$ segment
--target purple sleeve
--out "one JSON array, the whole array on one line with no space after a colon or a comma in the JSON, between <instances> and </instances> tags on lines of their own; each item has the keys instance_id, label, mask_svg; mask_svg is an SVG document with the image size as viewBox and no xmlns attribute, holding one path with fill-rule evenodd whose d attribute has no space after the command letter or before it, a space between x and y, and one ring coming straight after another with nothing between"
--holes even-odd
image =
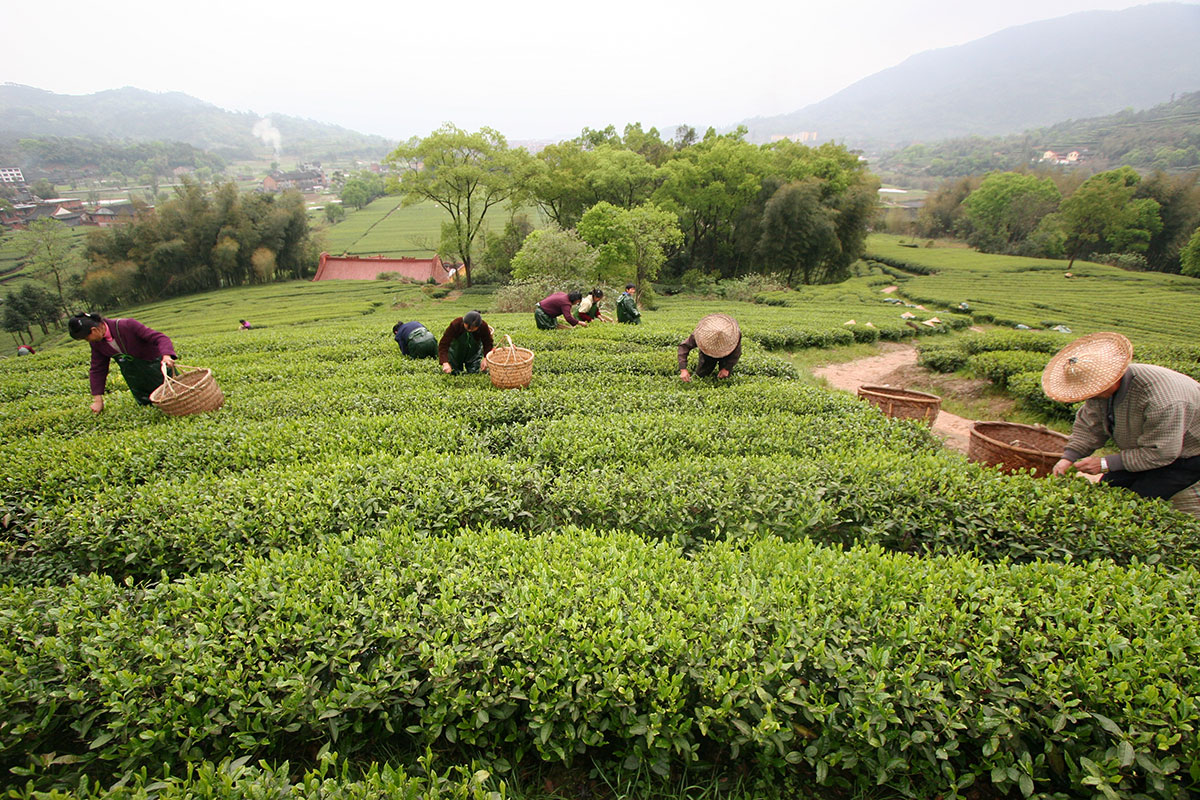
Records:
<instances>
[{"instance_id":1,"label":"purple sleeve","mask_svg":"<svg viewBox=\"0 0 1200 800\"><path fill-rule=\"evenodd\" d=\"M580 322L572 315L571 304L569 300L564 305L562 314L565 320L572 326L577 326Z\"/></svg>"},{"instance_id":2,"label":"purple sleeve","mask_svg":"<svg viewBox=\"0 0 1200 800\"><path fill-rule=\"evenodd\" d=\"M175 359L176 356L172 341L164 334L152 329L134 319L123 319L121 325L121 330L124 335L133 337L143 343L148 352L160 357L164 355L168 355ZM131 355L142 357L136 353L131 353Z\"/></svg>"},{"instance_id":3,"label":"purple sleeve","mask_svg":"<svg viewBox=\"0 0 1200 800\"><path fill-rule=\"evenodd\" d=\"M110 368L110 357L99 352L94 344L91 348L91 363L89 373L89 379L91 394L95 396L104 394L107 376Z\"/></svg>"}]
</instances>

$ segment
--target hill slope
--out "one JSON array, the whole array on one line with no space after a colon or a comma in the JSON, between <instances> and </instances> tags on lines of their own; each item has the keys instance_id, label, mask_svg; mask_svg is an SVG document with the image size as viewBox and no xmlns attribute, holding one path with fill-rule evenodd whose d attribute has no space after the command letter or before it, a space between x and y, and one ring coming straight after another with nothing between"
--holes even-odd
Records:
<instances>
[{"instance_id":1,"label":"hill slope","mask_svg":"<svg viewBox=\"0 0 1200 800\"><path fill-rule=\"evenodd\" d=\"M961 46L928 51L860 81L830 97L791 114L746 121L753 140L815 130L821 140L835 139L859 147L891 148L915 141L973 135L997 135L1055 124L1063 119L1100 116L1128 107L1144 108L1168 100L1173 93L1200 90L1200 6L1168 3L1121 10L1086 12L1011 28Z\"/></svg>"},{"instance_id":2,"label":"hill slope","mask_svg":"<svg viewBox=\"0 0 1200 800\"><path fill-rule=\"evenodd\" d=\"M180 141L228 158L245 158L272 153L272 145L254 134L255 125L264 117L255 113L228 111L180 92L156 93L130 87L82 95L64 95L17 84L0 85L0 137L77 136L145 141L156 140ZM385 138L363 134L338 126L284 115L270 114L265 116L279 133L280 154L293 158L330 158L345 156L381 157L391 146Z\"/></svg>"}]
</instances>

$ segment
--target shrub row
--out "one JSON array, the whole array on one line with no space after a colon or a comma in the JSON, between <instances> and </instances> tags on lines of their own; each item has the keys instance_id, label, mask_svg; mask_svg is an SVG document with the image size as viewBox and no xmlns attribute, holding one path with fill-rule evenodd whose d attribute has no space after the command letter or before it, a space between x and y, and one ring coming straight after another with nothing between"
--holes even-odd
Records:
<instances>
[{"instance_id":1,"label":"shrub row","mask_svg":"<svg viewBox=\"0 0 1200 800\"><path fill-rule=\"evenodd\" d=\"M54 505L10 505L16 515L6 534L0 578L20 584L67 581L74 575L93 571L145 581L234 566L250 556L343 534L363 535L400 522L421 533L443 535L461 527L488 524L537 533L573 523L630 531L692 550L713 541L774 536L787 540L809 539L830 544L875 543L892 550L925 553L971 553L988 560L1108 558L1123 563L1139 560L1176 568L1200 564L1200 524L1160 502L1138 502L1121 490L1085 485L1074 479L1046 480L1004 475L974 465L948 469L945 457L920 440L905 448L916 427L868 428L847 419L837 432L800 424L773 435L769 418L694 429L687 420L663 428L661 445L643 452L637 435L614 445L564 433L586 431L593 420L552 420L494 433L478 455L433 452L404 457L381 452L243 473L197 475L113 488L102 496ZM758 454L751 442L774 437L771 455ZM630 418L631 433L653 426L653 420ZM879 447L864 446L857 440L874 429ZM707 447L715 452L705 459L695 455Z\"/></svg>"},{"instance_id":2,"label":"shrub row","mask_svg":"<svg viewBox=\"0 0 1200 800\"><path fill-rule=\"evenodd\" d=\"M985 566L966 558L912 558L875 549L842 551L762 539L746 547L718 544L689 556L633 535L572 530L530 538L487 530L433 539L400 531L252 560L244 568L141 589L90 576L55 590L7 590L0 631L0 767L27 771L35 786L47 788L197 761L241 757L300 760L322 748L359 760L430 747L504 771L529 759L668 772L673 764L741 759L780 776L798 773L861 792L883 784L908 797L955 796L974 784L1000 793L1084 795L1102 786L1111 797L1181 798L1197 788L1196 689L1200 682L1199 575L1104 563Z\"/></svg>"}]
</instances>

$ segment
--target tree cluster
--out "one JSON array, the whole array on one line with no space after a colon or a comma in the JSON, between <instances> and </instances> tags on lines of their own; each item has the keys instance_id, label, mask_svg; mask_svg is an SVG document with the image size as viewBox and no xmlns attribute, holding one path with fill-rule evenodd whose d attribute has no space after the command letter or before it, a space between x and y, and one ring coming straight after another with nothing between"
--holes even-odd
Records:
<instances>
[{"instance_id":1,"label":"tree cluster","mask_svg":"<svg viewBox=\"0 0 1200 800\"><path fill-rule=\"evenodd\" d=\"M308 222L303 197L296 191L275 195L254 193L240 194L232 182L209 189L187 178L171 198L129 225L92 231L86 247L91 266L80 287L81 295L94 306L103 307L225 287L268 282L279 277L300 278L310 273L316 259L310 243Z\"/></svg>"},{"instance_id":2,"label":"tree cluster","mask_svg":"<svg viewBox=\"0 0 1200 800\"><path fill-rule=\"evenodd\" d=\"M534 156L509 146L502 135L488 128L472 134L447 125L424 139L415 139L397 149L386 160L400 173L390 188L405 195L405 203L432 201L446 210L450 218L443 232L441 251L462 261L469 281L479 235L489 210L503 202L515 207L535 205L559 232L556 247L566 246L561 236L572 230L610 264L596 269L612 271L613 259L624 259L623 268L644 281L650 272L604 234L579 228L590 211L600 207L602 227L629 230L664 212L682 234L661 238L662 264L673 275L696 269L720 278L750 273L779 273L810 284L844 279L852 262L862 254L868 222L876 211L878 183L856 154L830 143L813 149L786 140L759 147L744 141L744 128L723 136L710 129L702 138L691 128L679 127L673 140L663 140L657 130L629 124L620 135L612 126L602 130L585 129L578 138L546 147ZM509 255L515 276L518 261Z\"/></svg>"},{"instance_id":3,"label":"tree cluster","mask_svg":"<svg viewBox=\"0 0 1200 800\"><path fill-rule=\"evenodd\" d=\"M182 142L174 141L120 142L90 138L45 136L37 138L23 138L14 143L0 143L0 154L10 163L19 164L31 174L43 175L60 183L72 183L91 179L119 177L122 184L127 176L135 178L145 175L167 177L177 166L195 170L204 169L213 174L220 174L227 165L221 157Z\"/></svg>"},{"instance_id":4,"label":"tree cluster","mask_svg":"<svg viewBox=\"0 0 1200 800\"><path fill-rule=\"evenodd\" d=\"M1124 264L1142 264L1155 271L1180 272L1181 254L1200 222L1200 190L1195 175L1172 176L1159 172L1144 178L1128 166L1089 176L1042 176L1013 172L994 172L981 179L965 178L948 181L929 196L917 219L916 233L923 236L959 236L983 252L1075 259L1103 255Z\"/></svg>"},{"instance_id":5,"label":"tree cluster","mask_svg":"<svg viewBox=\"0 0 1200 800\"><path fill-rule=\"evenodd\" d=\"M3 299L3 307L0 313L0 323L5 331L14 334L20 341L33 340L31 326L36 325L41 328L43 334L49 334L49 327L57 322L61 317L59 305L53 293L38 284L26 283L17 292L9 291Z\"/></svg>"},{"instance_id":6,"label":"tree cluster","mask_svg":"<svg viewBox=\"0 0 1200 800\"><path fill-rule=\"evenodd\" d=\"M340 194L343 206L351 206L359 211L374 200L386 194L386 185L383 177L367 170L363 170L346 179Z\"/></svg>"}]
</instances>

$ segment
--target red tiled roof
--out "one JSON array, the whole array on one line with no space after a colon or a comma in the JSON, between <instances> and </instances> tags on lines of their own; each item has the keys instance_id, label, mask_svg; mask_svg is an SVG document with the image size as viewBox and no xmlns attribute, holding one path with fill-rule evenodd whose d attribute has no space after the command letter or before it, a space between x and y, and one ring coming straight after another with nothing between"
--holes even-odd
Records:
<instances>
[{"instance_id":1,"label":"red tiled roof","mask_svg":"<svg viewBox=\"0 0 1200 800\"><path fill-rule=\"evenodd\" d=\"M432 259L371 257L353 256L332 257L327 253L322 253L314 281L327 280L373 280L381 273L398 273L415 281L424 282L431 278L439 284L448 282L451 277L443 267L439 258L435 255Z\"/></svg>"}]
</instances>

